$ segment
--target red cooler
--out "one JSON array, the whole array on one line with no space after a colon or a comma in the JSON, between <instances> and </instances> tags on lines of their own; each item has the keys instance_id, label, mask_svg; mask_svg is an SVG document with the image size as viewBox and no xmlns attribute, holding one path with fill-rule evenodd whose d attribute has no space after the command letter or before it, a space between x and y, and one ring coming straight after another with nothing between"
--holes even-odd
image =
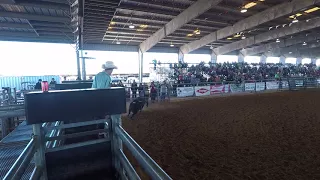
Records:
<instances>
[{"instance_id":1,"label":"red cooler","mask_svg":"<svg viewBox=\"0 0 320 180\"><path fill-rule=\"evenodd\" d=\"M42 91L45 92L47 92L49 89L49 85L47 81L42 81L41 83L42 87Z\"/></svg>"}]
</instances>

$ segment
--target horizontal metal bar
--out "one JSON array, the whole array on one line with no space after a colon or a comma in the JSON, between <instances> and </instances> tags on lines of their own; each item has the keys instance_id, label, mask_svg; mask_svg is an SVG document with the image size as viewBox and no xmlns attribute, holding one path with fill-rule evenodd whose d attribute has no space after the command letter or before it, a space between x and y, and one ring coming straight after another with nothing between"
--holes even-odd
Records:
<instances>
[{"instance_id":1,"label":"horizontal metal bar","mask_svg":"<svg viewBox=\"0 0 320 180\"><path fill-rule=\"evenodd\" d=\"M64 135L59 136L47 137L46 136L45 141L50 141L59 140L67 138L71 138L85 136L89 135L96 134L103 132L108 132L108 129L99 129L97 130L87 131L83 132L75 133Z\"/></svg>"},{"instance_id":2,"label":"horizontal metal bar","mask_svg":"<svg viewBox=\"0 0 320 180\"><path fill-rule=\"evenodd\" d=\"M61 146L54 148L47 149L46 152L54 152L68 149L80 147L85 146L89 146L95 144L106 142L108 142L111 140L108 138L104 138L102 139L94 140L83 142L77 143Z\"/></svg>"},{"instance_id":3,"label":"horizontal metal bar","mask_svg":"<svg viewBox=\"0 0 320 180\"><path fill-rule=\"evenodd\" d=\"M139 163L151 178L156 180L157 179L164 179L168 180L172 178L154 161L142 148L141 148L125 130L119 125L117 126L116 127L116 132L119 136L123 142L130 151L134 157L138 160Z\"/></svg>"},{"instance_id":4,"label":"horizontal metal bar","mask_svg":"<svg viewBox=\"0 0 320 180\"><path fill-rule=\"evenodd\" d=\"M40 166L36 166L33 171L29 179L30 180L39 180L42 174L42 168Z\"/></svg>"},{"instance_id":5,"label":"horizontal metal bar","mask_svg":"<svg viewBox=\"0 0 320 180\"><path fill-rule=\"evenodd\" d=\"M63 129L72 128L84 126L98 124L102 123L106 123L107 121L107 119L99 119L101 120L96 120L90 121L80 122L68 124L58 125L60 126L49 127L45 128L45 131L49 131L55 129Z\"/></svg>"},{"instance_id":6,"label":"horizontal metal bar","mask_svg":"<svg viewBox=\"0 0 320 180\"><path fill-rule=\"evenodd\" d=\"M13 165L10 169L5 176L3 180L7 180L18 179L22 176L24 171L27 167L30 162L30 161L34 154L35 150L35 141L33 137L29 142L26 147L17 159Z\"/></svg>"},{"instance_id":7,"label":"horizontal metal bar","mask_svg":"<svg viewBox=\"0 0 320 180\"><path fill-rule=\"evenodd\" d=\"M9 111L4 112L0 112L0 118L15 117L21 116L25 116L25 110L23 109L19 110Z\"/></svg>"},{"instance_id":8,"label":"horizontal metal bar","mask_svg":"<svg viewBox=\"0 0 320 180\"><path fill-rule=\"evenodd\" d=\"M127 158L121 149L119 149L118 154L118 156L120 160L121 164L126 172L127 172L128 176L129 179L132 180L139 180L141 179Z\"/></svg>"},{"instance_id":9,"label":"horizontal metal bar","mask_svg":"<svg viewBox=\"0 0 320 180\"><path fill-rule=\"evenodd\" d=\"M17 105L12 105L4 106L0 106L0 111L5 111L16 110L20 110L25 108L24 104L19 105L21 104Z\"/></svg>"},{"instance_id":10,"label":"horizontal metal bar","mask_svg":"<svg viewBox=\"0 0 320 180\"><path fill-rule=\"evenodd\" d=\"M52 130L49 136L49 137L53 137L57 135L56 134L58 130ZM50 145L54 143L50 141L48 142L46 142L46 146L47 148L51 148L52 146ZM60 123L58 120L54 125L54 126L58 126Z\"/></svg>"}]
</instances>

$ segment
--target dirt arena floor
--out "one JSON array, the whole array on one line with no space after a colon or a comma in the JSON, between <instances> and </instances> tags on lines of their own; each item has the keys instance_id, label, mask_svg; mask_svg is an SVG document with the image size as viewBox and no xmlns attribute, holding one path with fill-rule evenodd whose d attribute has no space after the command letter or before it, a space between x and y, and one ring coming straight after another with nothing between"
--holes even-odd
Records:
<instances>
[{"instance_id":1,"label":"dirt arena floor","mask_svg":"<svg viewBox=\"0 0 320 180\"><path fill-rule=\"evenodd\" d=\"M245 179L274 180L305 180L320 179L320 91L312 90L308 91L267 93L203 98L174 101L169 103L155 104L141 113L133 121L123 118L123 126L141 146L173 179L182 180L195 179L202 180L206 179L211 180L215 179L232 180ZM143 175L143 179L149 179L148 177ZM141 169L137 168L140 175Z\"/></svg>"}]
</instances>

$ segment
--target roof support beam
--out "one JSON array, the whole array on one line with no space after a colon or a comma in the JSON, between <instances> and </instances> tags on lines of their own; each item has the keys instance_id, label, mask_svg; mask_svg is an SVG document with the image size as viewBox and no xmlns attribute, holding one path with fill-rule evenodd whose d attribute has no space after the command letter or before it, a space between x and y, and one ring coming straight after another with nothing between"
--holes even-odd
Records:
<instances>
[{"instance_id":1,"label":"roof support beam","mask_svg":"<svg viewBox=\"0 0 320 180\"><path fill-rule=\"evenodd\" d=\"M320 0L294 0L291 2L286 2L268 9L264 11L254 15L242 20L231 26L226 27L219 30L211 33L208 35L203 37L199 40L194 41L183 46L179 49L185 54L188 53L199 48L216 41L227 37L233 35L242 31L247 30L267 22L271 21L280 17L292 14L292 13L300 10L314 5L320 2Z\"/></svg>"},{"instance_id":2,"label":"roof support beam","mask_svg":"<svg viewBox=\"0 0 320 180\"><path fill-rule=\"evenodd\" d=\"M68 11L70 10L70 6L66 4L61 4L50 2L36 1L38 2L22 2L15 0L2 0L0 3L1 4L17 5L29 7L45 8L48 9L54 9Z\"/></svg>"},{"instance_id":3,"label":"roof support beam","mask_svg":"<svg viewBox=\"0 0 320 180\"><path fill-rule=\"evenodd\" d=\"M283 48L276 49L273 51L267 53L272 54L278 54L285 55L285 56L293 54L306 52L310 51L314 51L315 48L319 48L320 47L320 43L312 43L304 46L300 44L294 46Z\"/></svg>"},{"instance_id":4,"label":"roof support beam","mask_svg":"<svg viewBox=\"0 0 320 180\"><path fill-rule=\"evenodd\" d=\"M213 49L213 52L218 55L224 54L250 46L260 43L279 38L283 37L308 30L314 29L315 28L320 27L320 19L318 18L314 18L316 19L312 19L308 22L300 22L283 28L270 31L254 36L247 38L247 39L228 44L224 46Z\"/></svg>"},{"instance_id":5,"label":"roof support beam","mask_svg":"<svg viewBox=\"0 0 320 180\"><path fill-rule=\"evenodd\" d=\"M266 44L261 45L256 47L244 49L239 52L245 56L250 56L255 55L261 53L267 52L270 50L272 51L278 49L278 48L282 48L298 44L302 44L304 42L308 42L320 39L320 34L319 33L315 33L311 34L307 35L309 36L304 35L295 38L283 40L279 43L274 42Z\"/></svg>"},{"instance_id":6,"label":"roof support beam","mask_svg":"<svg viewBox=\"0 0 320 180\"><path fill-rule=\"evenodd\" d=\"M66 17L56 17L40 15L37 15L25 13L9 12L5 12L1 11L0 13L0 17L20 18L23 19L39 21L54 22L61 22L70 23L70 18Z\"/></svg>"},{"instance_id":7,"label":"roof support beam","mask_svg":"<svg viewBox=\"0 0 320 180\"><path fill-rule=\"evenodd\" d=\"M142 52L146 52L147 51L159 42L164 38L172 33L181 27L185 24L189 22L208 10L209 9L213 6L214 6L221 2L223 0L199 0L193 4L188 8L177 16L177 17L173 19L169 22L162 28L156 32L150 37L144 41L140 44L140 48Z\"/></svg>"}]
</instances>

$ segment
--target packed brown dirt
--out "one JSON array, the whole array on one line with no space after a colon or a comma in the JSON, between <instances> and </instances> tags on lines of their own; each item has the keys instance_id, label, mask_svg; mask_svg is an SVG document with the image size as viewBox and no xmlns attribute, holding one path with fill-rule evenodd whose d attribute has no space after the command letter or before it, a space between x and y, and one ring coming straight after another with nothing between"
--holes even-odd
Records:
<instances>
[{"instance_id":1,"label":"packed brown dirt","mask_svg":"<svg viewBox=\"0 0 320 180\"><path fill-rule=\"evenodd\" d=\"M138 115L133 121L123 118L123 125L128 132L149 155L175 180L185 180L190 179L207 180L220 179L227 180L248 179L269 180L274 179L279 180L283 179L290 180L299 179L303 180L320 179L320 91L313 90L309 91L284 92L203 98L198 99L167 102L153 105ZM142 179L149 179L144 175ZM139 175L140 170L138 166Z\"/></svg>"}]
</instances>

